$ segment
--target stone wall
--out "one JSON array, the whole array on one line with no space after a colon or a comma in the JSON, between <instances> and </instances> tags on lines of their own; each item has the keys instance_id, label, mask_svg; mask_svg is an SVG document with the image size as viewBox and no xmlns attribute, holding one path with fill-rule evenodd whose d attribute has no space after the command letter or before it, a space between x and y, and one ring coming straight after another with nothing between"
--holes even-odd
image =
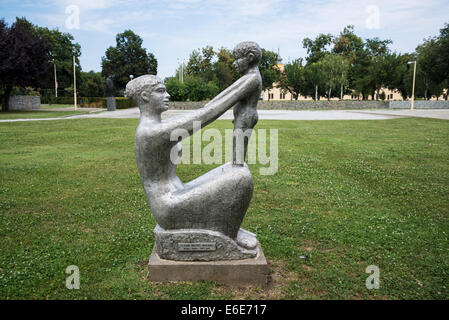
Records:
<instances>
[{"instance_id":1,"label":"stone wall","mask_svg":"<svg viewBox=\"0 0 449 320\"><path fill-rule=\"evenodd\" d=\"M40 109L41 105L40 98L40 96L21 96L15 95L17 96L11 96L9 100L9 110L31 110Z\"/></svg>"},{"instance_id":2,"label":"stone wall","mask_svg":"<svg viewBox=\"0 0 449 320\"><path fill-rule=\"evenodd\" d=\"M300 101L259 101L258 105L258 109L269 110L315 110L313 109L322 110L331 109L335 110L342 109L340 110L355 109L371 109L388 108L388 102L374 101L342 100L344 101L334 100L330 101L324 100L315 101L311 100L305 100Z\"/></svg>"},{"instance_id":3,"label":"stone wall","mask_svg":"<svg viewBox=\"0 0 449 320\"><path fill-rule=\"evenodd\" d=\"M360 101L356 100L332 101L323 100L319 101L271 101L258 101L258 109L265 110L308 110L321 109L319 110L328 109L343 109L341 110L350 109L377 109L382 108L384 109L389 107L389 103L380 101ZM202 107L208 102L169 102L169 109L188 110L197 109Z\"/></svg>"},{"instance_id":4,"label":"stone wall","mask_svg":"<svg viewBox=\"0 0 449 320\"><path fill-rule=\"evenodd\" d=\"M346 110L369 109L410 109L411 101L373 101L369 100L365 101L353 100L345 100L341 101L335 100L329 101L325 100L315 101L312 100L288 101L271 100L273 101L258 101L258 109L263 110ZM425 101L420 100L415 102L414 107L417 109L449 109L449 100L437 100ZM191 110L203 107L208 102L169 102L169 109L186 110Z\"/></svg>"},{"instance_id":5,"label":"stone wall","mask_svg":"<svg viewBox=\"0 0 449 320\"><path fill-rule=\"evenodd\" d=\"M417 109L449 109L449 100L434 100L424 101L420 100L414 102L414 108ZM390 104L390 108L393 109L410 109L411 107L411 101L391 101Z\"/></svg>"}]
</instances>

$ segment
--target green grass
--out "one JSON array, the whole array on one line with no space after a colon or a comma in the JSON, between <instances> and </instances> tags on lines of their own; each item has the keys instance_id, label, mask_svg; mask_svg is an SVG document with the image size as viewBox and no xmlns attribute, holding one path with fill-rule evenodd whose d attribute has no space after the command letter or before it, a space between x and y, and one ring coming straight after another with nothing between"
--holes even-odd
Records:
<instances>
[{"instance_id":1,"label":"green grass","mask_svg":"<svg viewBox=\"0 0 449 320\"><path fill-rule=\"evenodd\" d=\"M45 110L49 110L63 108L72 108L75 106L72 104L41 104L41 109ZM77 107L78 109L81 108L81 111L83 107L84 109L83 105L77 104ZM103 108L101 107L91 107L94 108Z\"/></svg>"},{"instance_id":2,"label":"green grass","mask_svg":"<svg viewBox=\"0 0 449 320\"><path fill-rule=\"evenodd\" d=\"M89 113L88 111L48 111L45 110L41 111L18 111L0 112L0 120L15 119L28 119L49 118L55 118L68 116L73 115L77 115Z\"/></svg>"},{"instance_id":3,"label":"green grass","mask_svg":"<svg viewBox=\"0 0 449 320\"><path fill-rule=\"evenodd\" d=\"M68 121L0 123L0 239L0 298L75 299L239 299L449 299L449 121L433 119L399 119L380 121L260 121L257 128L279 128L279 170L274 176L260 176L259 165L251 165L256 190L242 227L257 233L270 265L273 281L268 289L235 289L209 282L161 284L148 282L146 265L154 242L153 229L156 223L149 211L134 159L133 141L138 119L85 119ZM70 265L78 265L81 273L81 290L65 289L65 268ZM183 181L188 181L211 169L213 165L179 165L178 174ZM380 269L380 290L366 290L367 265L377 265ZM212 126L221 130L232 127L231 121L217 121Z\"/></svg>"},{"instance_id":4,"label":"green grass","mask_svg":"<svg viewBox=\"0 0 449 320\"><path fill-rule=\"evenodd\" d=\"M41 108L44 109L48 109L65 108L69 108L69 107L73 108L75 106L72 104L41 104ZM78 106L79 108L79 105Z\"/></svg>"}]
</instances>

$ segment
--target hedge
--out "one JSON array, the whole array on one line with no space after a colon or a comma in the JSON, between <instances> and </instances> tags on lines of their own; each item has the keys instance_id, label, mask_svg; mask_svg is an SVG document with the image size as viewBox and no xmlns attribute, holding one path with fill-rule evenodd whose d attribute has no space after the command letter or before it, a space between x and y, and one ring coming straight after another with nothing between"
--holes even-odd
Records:
<instances>
[{"instance_id":1,"label":"hedge","mask_svg":"<svg viewBox=\"0 0 449 320\"><path fill-rule=\"evenodd\" d=\"M125 97L116 97L116 109L125 109L137 107L137 104L131 99L129 99ZM105 98L103 98L103 108L107 108L107 99Z\"/></svg>"},{"instance_id":2,"label":"hedge","mask_svg":"<svg viewBox=\"0 0 449 320\"><path fill-rule=\"evenodd\" d=\"M80 107L100 107L107 108L107 98L103 97L79 97L77 101ZM73 96L64 96L60 97L48 96L41 96L41 104L73 104L74 102ZM131 99L123 97L116 97L116 109L125 109L137 107L137 104Z\"/></svg>"},{"instance_id":3,"label":"hedge","mask_svg":"<svg viewBox=\"0 0 449 320\"><path fill-rule=\"evenodd\" d=\"M74 103L73 98L73 96L62 96L58 97L50 96L43 95L42 97L41 95L41 103L44 104L72 104Z\"/></svg>"}]
</instances>

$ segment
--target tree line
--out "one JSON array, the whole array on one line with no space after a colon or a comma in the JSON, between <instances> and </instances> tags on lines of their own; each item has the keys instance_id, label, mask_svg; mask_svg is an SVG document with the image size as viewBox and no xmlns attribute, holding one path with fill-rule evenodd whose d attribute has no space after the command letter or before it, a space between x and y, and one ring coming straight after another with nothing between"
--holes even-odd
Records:
<instances>
[{"instance_id":1,"label":"tree line","mask_svg":"<svg viewBox=\"0 0 449 320\"><path fill-rule=\"evenodd\" d=\"M354 26L349 25L337 36L330 34L320 34L314 39L306 38L301 42L307 53L306 59L298 58L285 64L282 73L277 66L279 61L278 54L262 48L262 60L259 66L263 81L263 90L270 90L274 84L280 88L283 93L289 92L295 100L301 95L317 100L323 97L330 99L336 97L342 99L344 95L350 94L364 99L385 99L385 94L381 89L397 90L405 101L411 96L412 88L413 66L408 63L417 60L417 70L415 94L418 98L429 99L433 96L440 97L449 86L449 25L446 24L438 36L424 40L413 53L398 53L391 50L392 41L375 38L363 39L354 33ZM167 90L175 101L196 101L210 99L231 84L239 76L233 66L234 59L231 51L225 48L215 49L209 45L191 53L183 72L183 77L180 77L181 67L177 70L175 76L166 79Z\"/></svg>"},{"instance_id":2,"label":"tree line","mask_svg":"<svg viewBox=\"0 0 449 320\"><path fill-rule=\"evenodd\" d=\"M0 19L0 101L3 111L9 111L9 97L14 94L33 94L47 96L55 96L55 68L58 88L58 96L72 97L74 92L73 83L73 57L75 57L77 84L77 95L84 97L103 97L106 91L105 81L108 76L113 76L118 95L123 95L123 89L128 81L130 75L138 76L146 74L157 74L157 61L153 54L142 47L143 39L130 30L126 30L116 35L116 46L109 47L102 58L102 72L84 72L80 66L81 47L70 33L61 32L57 29L50 29L32 24L25 18L16 18L15 22L10 26L2 19Z\"/></svg>"},{"instance_id":3,"label":"tree line","mask_svg":"<svg viewBox=\"0 0 449 320\"><path fill-rule=\"evenodd\" d=\"M185 67L179 67L176 72L175 76L171 77L165 79L167 90L173 101L199 101L211 99L235 81L239 76L237 71L233 65L234 61L234 57L232 51L223 47L216 50L211 46L207 46L196 50L193 50ZM269 89L273 87L273 83L279 79L280 71L274 67L277 63L279 55L272 51L262 48L262 57L259 66L262 78L263 90Z\"/></svg>"},{"instance_id":4,"label":"tree line","mask_svg":"<svg viewBox=\"0 0 449 320\"><path fill-rule=\"evenodd\" d=\"M263 90L270 90L275 85L281 88L283 93L290 92L295 100L301 95L315 99L341 97L348 94L367 99L384 99L385 95L381 90L385 88L399 91L405 101L410 97L412 89L413 66L408 63L417 60L417 70L415 96L419 98L429 99L433 96L438 98L449 86L449 24L445 24L438 36L426 38L413 53L398 53L391 50L392 41L377 38L363 39L355 34L353 25L347 26L338 35L320 34L314 39L306 38L301 42L307 53L305 59L297 58L285 64L283 73L277 66L280 61L278 53L262 48L262 58L259 66L263 83ZM56 69L59 96L73 96L73 57L75 57L78 96L87 97L102 97L105 93L105 81L108 76L113 77L117 95L123 95L123 89L132 76L157 73L158 62L154 55L143 47L143 39L129 29L116 35L116 45L108 48L101 60L102 72L83 72L79 62L81 47L71 34L34 25L24 18L17 18L11 26L0 20L0 93L3 112L7 111L10 94L23 93L27 94L54 95L54 69ZM193 51L186 65L176 71L176 75L165 79L167 90L174 101L198 101L211 99L240 77L233 65L234 57L230 49L207 46Z\"/></svg>"},{"instance_id":5,"label":"tree line","mask_svg":"<svg viewBox=\"0 0 449 320\"><path fill-rule=\"evenodd\" d=\"M299 94L317 99L337 97L341 99L346 94L354 95L363 99L385 99L385 93L381 89L397 90L405 101L411 96L412 90L413 66L410 62L417 61L415 97L429 99L434 96L438 99L449 86L449 24L446 24L438 36L425 39L423 43L417 46L415 52L401 54L390 50L391 40L382 40L378 38L363 39L354 33L354 26L347 26L337 37L330 34L319 34L315 39L305 38L302 43L307 52L306 63L300 58L286 64L279 80L279 87L286 92L290 92L296 100Z\"/></svg>"}]
</instances>

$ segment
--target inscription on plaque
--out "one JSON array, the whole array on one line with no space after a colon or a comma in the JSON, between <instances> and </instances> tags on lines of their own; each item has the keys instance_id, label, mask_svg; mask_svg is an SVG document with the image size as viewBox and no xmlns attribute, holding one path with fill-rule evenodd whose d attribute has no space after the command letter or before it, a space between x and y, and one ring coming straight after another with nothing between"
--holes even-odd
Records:
<instances>
[{"instance_id":1,"label":"inscription on plaque","mask_svg":"<svg viewBox=\"0 0 449 320\"><path fill-rule=\"evenodd\" d=\"M216 249L216 243L214 242L199 242L197 243L178 243L178 251L215 251Z\"/></svg>"}]
</instances>

